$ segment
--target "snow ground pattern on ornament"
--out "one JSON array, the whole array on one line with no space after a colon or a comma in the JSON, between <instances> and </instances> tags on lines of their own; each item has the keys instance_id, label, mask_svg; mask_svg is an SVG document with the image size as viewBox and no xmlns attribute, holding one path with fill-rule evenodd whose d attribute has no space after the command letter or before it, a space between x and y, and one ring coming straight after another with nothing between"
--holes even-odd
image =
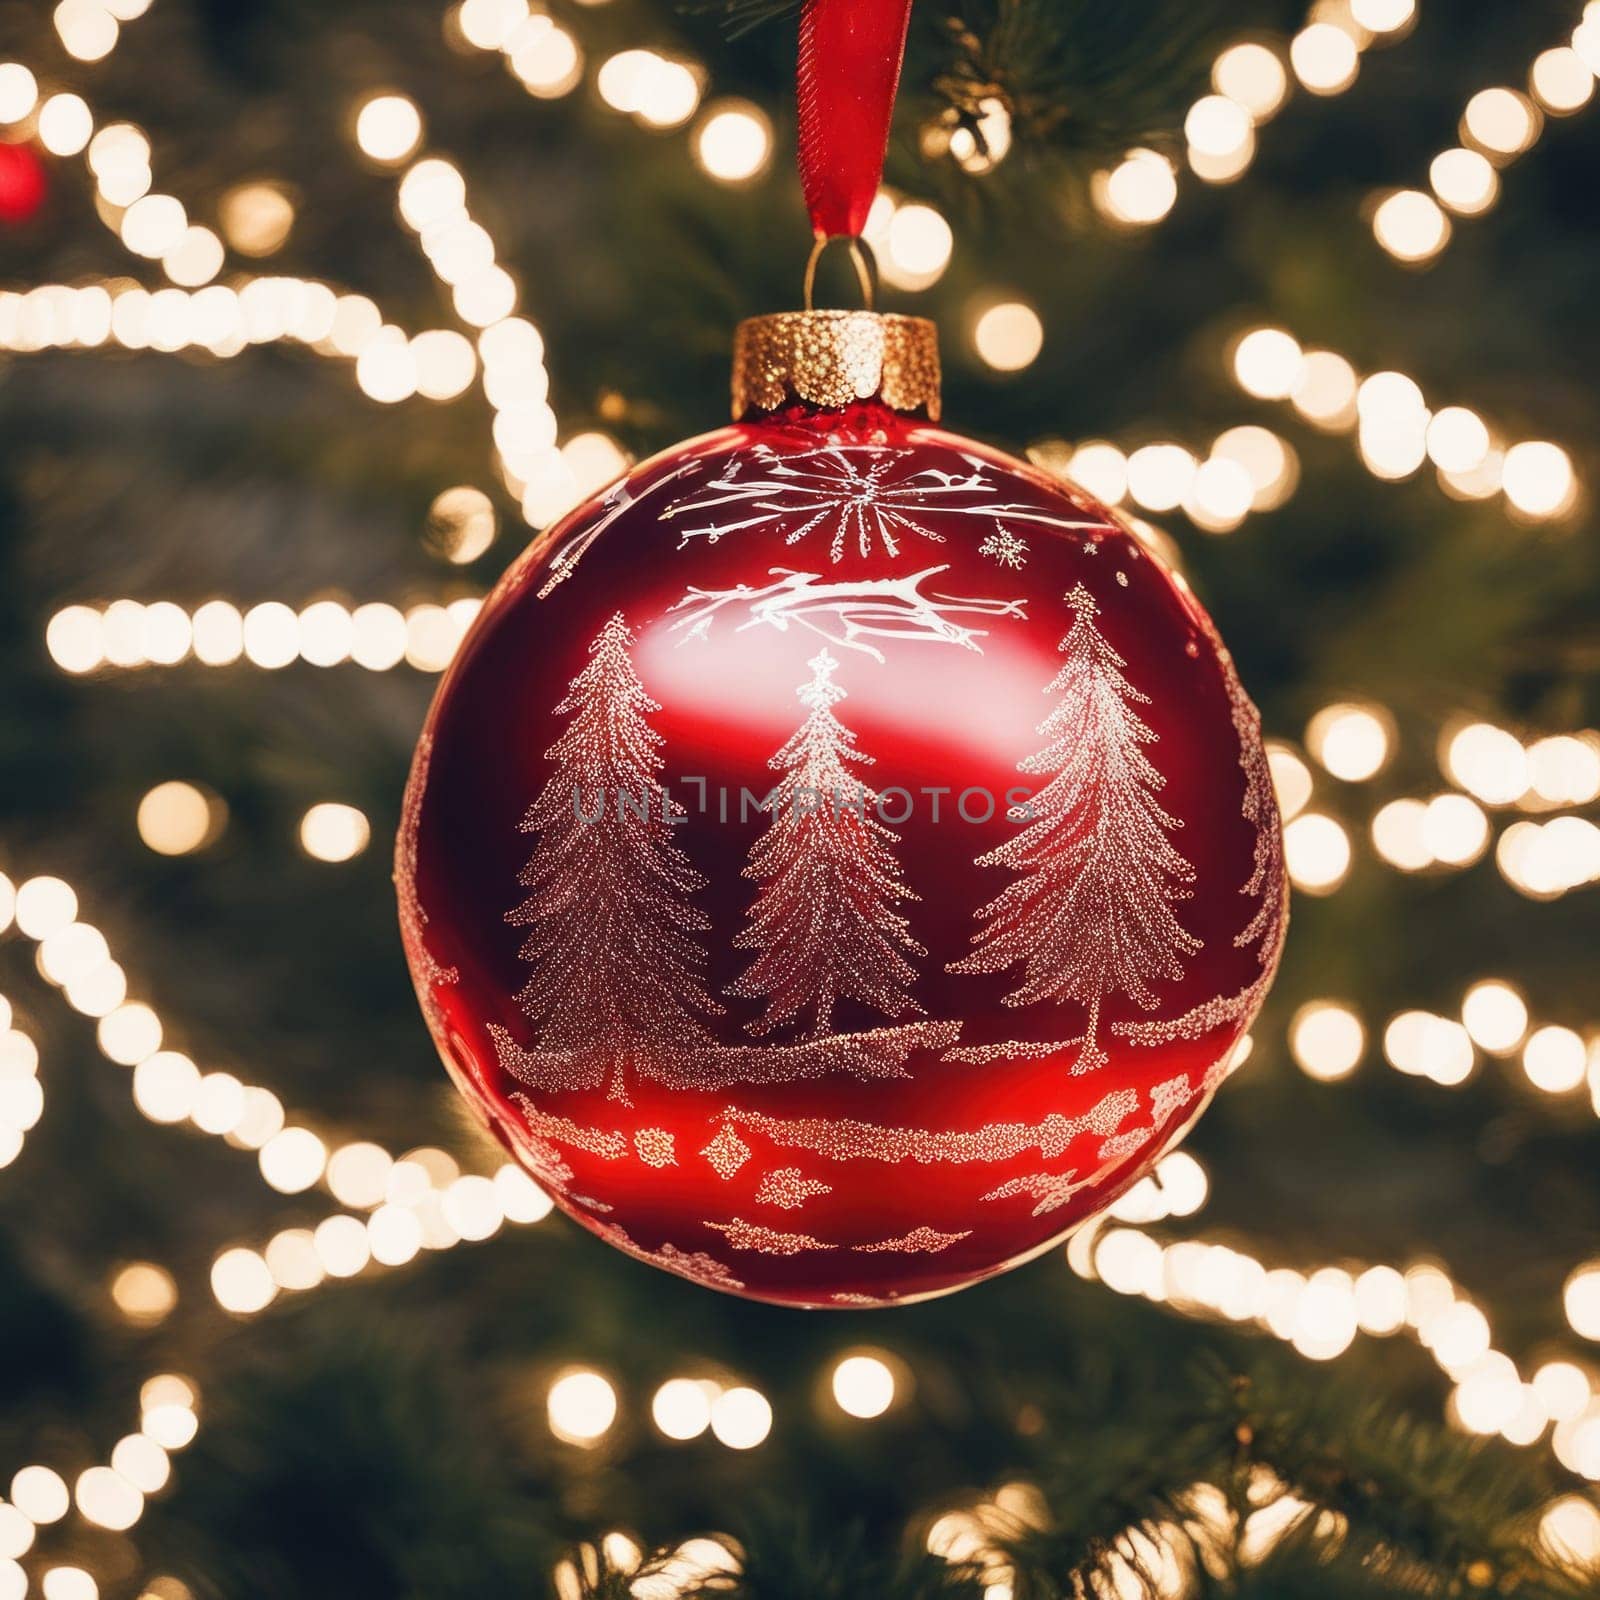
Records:
<instances>
[{"instance_id":1,"label":"snow ground pattern on ornament","mask_svg":"<svg viewBox=\"0 0 1600 1600\"><path fill-rule=\"evenodd\" d=\"M923 583L948 570L947 564L892 578L825 583L819 574L783 568L769 569L775 581L762 587L741 584L720 591L692 587L669 611L685 613L669 626L684 635L680 644L708 637L715 617L726 608L742 608L747 615L734 631L765 626L783 634L791 625L811 631L841 649L860 651L883 663L883 652L873 641L948 643L982 654L978 641L989 632L954 620L961 615L981 615L1026 620L1026 600L959 596L923 592Z\"/></svg>"},{"instance_id":2,"label":"snow ground pattern on ornament","mask_svg":"<svg viewBox=\"0 0 1600 1600\"><path fill-rule=\"evenodd\" d=\"M999 519L1022 520L1063 529L1102 528L1104 521L1063 518L1036 506L1004 498L1008 478L983 459L960 452L967 471L951 472L935 467L911 468L914 450L872 445L833 445L788 456L759 444L730 457L718 477L668 507L663 519L694 518L680 530L680 549L699 537L714 545L726 536L753 530L777 533L791 546L820 534L834 563L841 561L848 545L864 558L880 551L895 557L907 536L944 544L944 536L927 524L929 511L999 523Z\"/></svg>"},{"instance_id":3,"label":"snow ground pattern on ornament","mask_svg":"<svg viewBox=\"0 0 1600 1600\"><path fill-rule=\"evenodd\" d=\"M1023 978L1004 1002L1013 1006L1072 1001L1086 1008L1087 1018L1074 1074L1092 1070L1107 1061L1097 1037L1102 998L1115 990L1148 1010L1158 1002L1151 983L1182 979L1181 956L1199 951L1202 942L1179 925L1172 906L1189 897L1195 871L1167 836L1182 825L1160 806L1157 796L1165 781L1143 751L1158 738L1134 708L1149 699L1125 678L1123 660L1095 625L1096 602L1080 583L1065 597L1075 619L1059 646L1064 663L1045 691L1060 697L1038 730L1051 743L1018 765L1023 773L1052 775L1045 787L1029 801L1029 826L977 862L1010 868L1021 875L978 912L973 951L949 967L954 973L995 974L1023 965Z\"/></svg>"},{"instance_id":4,"label":"snow ground pattern on ornament","mask_svg":"<svg viewBox=\"0 0 1600 1600\"><path fill-rule=\"evenodd\" d=\"M780 1147L804 1149L834 1161L872 1160L893 1164L908 1162L926 1165L1006 1161L1035 1148L1046 1161L1062 1155L1074 1139L1087 1133L1112 1138L1139 1109L1139 1094L1134 1088L1112 1090L1084 1115L1070 1117L1054 1111L1037 1122L990 1123L975 1129L946 1131L882 1125L849 1118L783 1117L731 1106L722 1113L726 1127L738 1125Z\"/></svg>"},{"instance_id":5,"label":"snow ground pattern on ornament","mask_svg":"<svg viewBox=\"0 0 1600 1600\"><path fill-rule=\"evenodd\" d=\"M995 1202L1021 1196L1035 1201L1031 1215L1038 1217L1063 1207L1079 1192L1094 1187L1094 1178L1079 1180L1074 1170L1059 1174L1039 1173L1011 1179L981 1197L984 1202Z\"/></svg>"}]
</instances>

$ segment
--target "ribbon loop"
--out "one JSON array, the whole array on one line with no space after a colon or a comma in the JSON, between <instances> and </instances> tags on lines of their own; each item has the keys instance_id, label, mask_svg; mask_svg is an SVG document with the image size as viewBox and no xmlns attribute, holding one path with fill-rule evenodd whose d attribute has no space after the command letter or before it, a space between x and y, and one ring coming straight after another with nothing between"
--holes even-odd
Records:
<instances>
[{"instance_id":1,"label":"ribbon loop","mask_svg":"<svg viewBox=\"0 0 1600 1600\"><path fill-rule=\"evenodd\" d=\"M860 237L880 181L908 26L911 0L805 0L800 21L797 93L799 130L798 151L802 186L813 229L819 237Z\"/></svg>"}]
</instances>

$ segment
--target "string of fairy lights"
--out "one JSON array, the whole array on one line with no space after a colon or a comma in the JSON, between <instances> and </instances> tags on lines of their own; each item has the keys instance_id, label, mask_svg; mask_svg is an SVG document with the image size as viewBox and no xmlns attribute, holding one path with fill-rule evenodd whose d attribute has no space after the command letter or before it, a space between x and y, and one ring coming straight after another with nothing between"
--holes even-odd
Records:
<instances>
[{"instance_id":1,"label":"string of fairy lights","mask_svg":"<svg viewBox=\"0 0 1600 1600\"><path fill-rule=\"evenodd\" d=\"M497 463L528 524L542 527L626 464L614 441L598 431L558 442L540 338L449 160L425 154L422 113L402 93L373 94L351 112L354 146L378 168L399 169L398 206L471 336L442 328L406 336L369 299L301 278L250 277L219 285L228 248L259 259L287 240L295 215L285 187L257 182L224 193L216 232L154 186L147 137L131 124L101 124L80 93L43 88L27 66L0 62L0 125L25 128L52 155L84 154L101 217L134 256L160 263L172 287L151 292L128 279L0 294L0 348L199 350L220 358L283 339L352 364L362 392L378 403L453 399L479 381L494 410ZM164 1048L161 1019L127 994L125 976L61 879L0 880L0 907L37 946L40 971L96 1028L102 1053L130 1069L135 1106L152 1122L188 1125L255 1154L264 1182L281 1194L324 1188L343 1209L214 1258L210 1292L224 1311L250 1317L279 1298L543 1218L551 1202L515 1165L471 1175L439 1149L394 1156L366 1139L330 1146L267 1091ZM1068 1247L1075 1271L1190 1314L1254 1323L1311 1359L1331 1359L1357 1335L1413 1334L1451 1379L1450 1416L1459 1427L1529 1445L1544 1436L1572 1472L1600 1479L1600 1379L1578 1362L1552 1356L1527 1378L1493 1345L1487 1316L1436 1266L1272 1270L1235 1248L1192 1239L1162 1246L1145 1228L1204 1206L1205 1168L1180 1150ZM1571 811L1600 797L1600 738L1591 732L1533 738L1465 718L1440 736L1446 792L1388 801L1370 821L1375 856L1404 873L1466 868L1488 853L1489 810L1525 812L1500 832L1494 862L1513 889L1539 901L1600 879L1600 829ZM1584 493L1565 450L1541 440L1506 443L1466 407L1430 411L1415 381L1393 372L1359 379L1349 361L1267 327L1242 336L1229 354L1236 382L1253 398L1286 400L1318 429L1356 432L1363 463L1381 479L1407 478L1430 461L1445 492L1467 499L1500 496L1519 521L1569 517ZM193 664L443 669L480 603L466 598L408 606L131 602L63 608L46 629L50 657L67 673ZM1212 88L1185 117L1186 164L1202 182L1232 182L1251 166L1258 132L1298 86L1321 97L1349 90L1369 46L1403 37L1415 22L1415 0L1320 0L1290 43L1244 40L1217 57ZM1251 424L1222 433L1203 456L1171 441L1061 449L1072 475L1106 499L1224 533L1291 496L1300 470L1291 444ZM100 1528L130 1529L199 1424L194 1383L167 1373L144 1385L140 1428L69 1488L48 1466L23 1467L0 1509L0 1596L25 1593L33 1531L77 1509ZM1403 1011L1383 1029L1384 1054L1394 1069L1453 1086L1485 1057L1518 1057L1528 1085L1550 1095L1588 1087L1600 1116L1600 1041L1557 1023L1536 1026L1511 982L1491 977L1466 989L1457 1019ZM600 61L592 77L601 103L647 130L686 129L699 168L718 183L752 182L771 161L772 125L750 102L707 98L704 70L680 56L633 49ZM1591 97L1599 22L1592 2L1571 44L1536 60L1529 91L1487 91L1468 104L1460 150L1443 153L1429 173L1437 199L1462 216L1493 204L1497 169L1536 141L1542 117L1576 111ZM582 82L586 56L572 32L521 0L466 0L446 16L447 43L497 53L530 95L557 99ZM723 1375L668 1378L649 1401L662 1436L752 1449L770 1434L773 1409L760 1391ZM1317 780L1294 745L1272 746L1291 875L1302 892L1333 893L1351 868L1350 834L1334 816L1308 807ZM951 258L954 234L934 206L884 190L868 224L887 282L913 292L938 282ZM1393 721L1381 707L1339 703L1313 717L1303 748L1338 783L1359 784L1384 768L1394 747ZM226 825L226 803L197 786L173 780L146 793L136 822L146 845L168 855L206 848ZM1290 1054L1311 1077L1345 1079L1366 1055L1366 1025L1351 1005L1327 999L1304 1004L1289 1023ZM1149 227L1172 211L1179 177L1166 156L1140 149L1094 181L1095 208L1114 226ZM613 1381L581 1366L555 1374L546 1393L552 1435L578 1448L600 1445L621 1414ZM846 1352L830 1374L831 1401L844 1415L869 1420L910 1399L915 1378L891 1351ZM0 1011L0 1154L12 1161L43 1107L37 1051ZM990 297L969 316L974 353L999 372L1027 367L1044 343L1039 315L1022 301ZM444 560L474 561L496 537L493 503L464 485L436 500L428 536ZM65 0L54 20L69 55L102 60L149 0ZM994 100L973 128L941 122L924 130L924 150L981 173L1006 156L1010 120ZM301 818L300 847L330 863L361 853L371 829L356 808L320 801ZM119 1268L109 1293L130 1322L159 1323L178 1303L172 1274L146 1261ZM1600 1515L1586 1498L1565 1495L1544 1513L1545 1544L1580 1566L1600 1557ZM738 1563L732 1544L699 1539L633 1586L646 1600ZM927 1547L956 1560L983 1550L985 1507L1026 1511L1027 1485L1009 1485L977 1510L935 1523ZM1562 1306L1574 1334L1600 1341L1600 1264L1570 1274ZM39 1575L45 1600L93 1600L98 1586L85 1568L57 1564ZM1287 1529L1281 1495L1260 1512L1262 1552ZM639 1547L619 1530L601 1541L614 1566L637 1565ZM556 1572L557 1592L576 1594L587 1548ZM153 1578L148 1600L186 1600L181 1583ZM1162 1593L1189 1592L1175 1568Z\"/></svg>"},{"instance_id":2,"label":"string of fairy lights","mask_svg":"<svg viewBox=\"0 0 1600 1600\"><path fill-rule=\"evenodd\" d=\"M1562 118L1578 113L1591 103L1600 71L1600 7L1591 0L1567 43L1541 52L1529 66L1526 91L1499 84L1476 92L1465 105L1458 126L1459 143L1440 152L1429 165L1429 190L1403 189L1377 192L1369 198L1370 223L1377 243L1395 260L1412 265L1428 263L1446 249L1455 233L1451 216L1468 220L1488 213L1500 196L1500 172L1538 143L1547 117Z\"/></svg>"}]
</instances>

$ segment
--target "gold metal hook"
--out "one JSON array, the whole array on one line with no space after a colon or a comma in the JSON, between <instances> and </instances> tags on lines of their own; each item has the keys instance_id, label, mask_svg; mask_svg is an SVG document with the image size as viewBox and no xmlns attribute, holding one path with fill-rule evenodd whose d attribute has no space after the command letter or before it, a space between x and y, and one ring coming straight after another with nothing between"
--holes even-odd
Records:
<instances>
[{"instance_id":1,"label":"gold metal hook","mask_svg":"<svg viewBox=\"0 0 1600 1600\"><path fill-rule=\"evenodd\" d=\"M876 269L870 248L860 236L826 235L818 233L815 238L805 269L803 288L803 303L807 311L814 310L814 289L817 270L822 257L829 245L837 240L843 240L846 244L862 295L865 309L871 311L875 306L875 285Z\"/></svg>"}]
</instances>

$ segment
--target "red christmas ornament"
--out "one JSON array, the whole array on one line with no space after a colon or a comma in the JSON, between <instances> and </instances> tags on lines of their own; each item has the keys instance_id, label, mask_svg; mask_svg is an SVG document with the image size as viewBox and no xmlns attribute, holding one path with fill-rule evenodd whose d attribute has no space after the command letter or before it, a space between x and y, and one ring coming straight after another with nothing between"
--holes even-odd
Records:
<instances>
[{"instance_id":1,"label":"red christmas ornament","mask_svg":"<svg viewBox=\"0 0 1600 1600\"><path fill-rule=\"evenodd\" d=\"M47 180L44 167L31 148L23 144L0 143L0 223L18 224L30 221L43 205L47 192Z\"/></svg>"},{"instance_id":2,"label":"red christmas ornament","mask_svg":"<svg viewBox=\"0 0 1600 1600\"><path fill-rule=\"evenodd\" d=\"M402 933L420 1000L449 1071L489 1127L574 1219L625 1251L706 1285L780 1303L819 1307L886 1306L949 1291L1030 1259L1111 1203L1177 1141L1221 1082L1276 969L1287 914L1280 824L1255 714L1203 609L1125 526L1080 490L940 428L935 332L921 319L811 310L744 323L735 348L734 424L643 463L535 542L497 585L439 689L413 763L396 858ZM819 251L831 236L855 239L877 183L910 0L808 0L801 20L801 168Z\"/></svg>"},{"instance_id":3,"label":"red christmas ornament","mask_svg":"<svg viewBox=\"0 0 1600 1600\"><path fill-rule=\"evenodd\" d=\"M534 543L492 594L439 690L412 771L397 861L404 939L424 1011L456 1083L506 1146L581 1224L632 1254L708 1285L784 1304L844 1307L898 1303L955 1289L1031 1258L1112 1202L1176 1142L1217 1089L1274 973L1286 919L1280 826L1255 714L1201 606L1135 535L1082 491L938 426L932 327L915 319L819 312L760 319L740 329L739 423L646 461Z\"/></svg>"}]
</instances>

